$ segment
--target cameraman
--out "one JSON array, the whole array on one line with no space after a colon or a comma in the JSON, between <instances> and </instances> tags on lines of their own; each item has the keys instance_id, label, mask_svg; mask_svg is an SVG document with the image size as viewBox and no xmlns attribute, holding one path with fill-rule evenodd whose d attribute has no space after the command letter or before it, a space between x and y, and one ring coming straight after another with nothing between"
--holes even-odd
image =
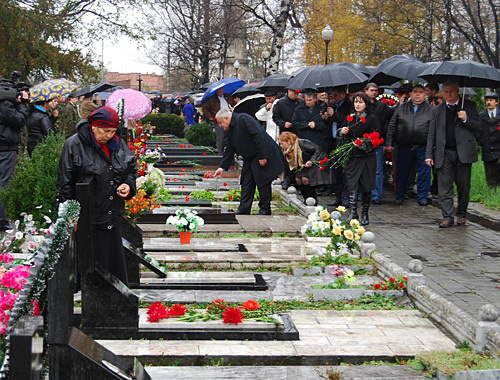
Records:
<instances>
[{"instance_id":1,"label":"cameraman","mask_svg":"<svg viewBox=\"0 0 500 380\"><path fill-rule=\"evenodd\" d=\"M6 187L15 168L18 145L20 141L21 130L24 126L27 120L28 114L28 109L27 104L29 96L26 90L21 90L17 95L16 99L4 99L0 100L0 189ZM6 216L6 210L0 201L0 231L4 231L13 228Z\"/></svg>"}]
</instances>

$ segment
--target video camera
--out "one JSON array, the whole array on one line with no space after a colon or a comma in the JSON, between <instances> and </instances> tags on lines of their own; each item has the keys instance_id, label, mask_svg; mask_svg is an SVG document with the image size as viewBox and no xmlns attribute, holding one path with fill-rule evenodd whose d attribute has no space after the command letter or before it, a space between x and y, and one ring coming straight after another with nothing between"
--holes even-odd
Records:
<instances>
[{"instance_id":1,"label":"video camera","mask_svg":"<svg viewBox=\"0 0 500 380\"><path fill-rule=\"evenodd\" d=\"M7 100L16 101L21 91L28 91L31 86L29 83L22 82L18 82L22 74L18 71L12 71L11 75L11 79L4 79L0 78L0 100Z\"/></svg>"}]
</instances>

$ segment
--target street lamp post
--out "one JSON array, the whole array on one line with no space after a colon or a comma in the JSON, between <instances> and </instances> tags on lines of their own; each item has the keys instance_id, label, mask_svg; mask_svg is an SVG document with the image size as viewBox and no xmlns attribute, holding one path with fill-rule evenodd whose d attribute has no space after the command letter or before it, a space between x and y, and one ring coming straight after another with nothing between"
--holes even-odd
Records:
<instances>
[{"instance_id":1,"label":"street lamp post","mask_svg":"<svg viewBox=\"0 0 500 380\"><path fill-rule=\"evenodd\" d=\"M234 64L233 65L235 69L235 77L238 78L238 70L240 66L240 64L238 60L235 60Z\"/></svg>"},{"instance_id":2,"label":"street lamp post","mask_svg":"<svg viewBox=\"0 0 500 380\"><path fill-rule=\"evenodd\" d=\"M325 57L325 65L329 64L328 63L328 45L331 40L332 40L333 36L333 31L329 25L328 23L322 31L322 37L325 43L326 48Z\"/></svg>"},{"instance_id":3,"label":"street lamp post","mask_svg":"<svg viewBox=\"0 0 500 380\"><path fill-rule=\"evenodd\" d=\"M267 77L267 63L270 56L270 52L266 50L265 49L262 53L262 57L264 58L264 77Z\"/></svg>"}]
</instances>

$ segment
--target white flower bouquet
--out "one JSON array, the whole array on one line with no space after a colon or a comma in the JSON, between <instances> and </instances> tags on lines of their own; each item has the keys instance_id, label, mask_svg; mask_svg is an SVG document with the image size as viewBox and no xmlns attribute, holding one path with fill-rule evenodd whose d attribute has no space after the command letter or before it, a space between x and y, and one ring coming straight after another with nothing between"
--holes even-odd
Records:
<instances>
[{"instance_id":1,"label":"white flower bouquet","mask_svg":"<svg viewBox=\"0 0 500 380\"><path fill-rule=\"evenodd\" d=\"M198 215L197 211L188 209L187 208L183 210L176 210L175 214L169 217L166 222L167 225L170 224L175 226L178 231L185 232L196 232L198 227L204 225L204 220Z\"/></svg>"},{"instance_id":2,"label":"white flower bouquet","mask_svg":"<svg viewBox=\"0 0 500 380\"><path fill-rule=\"evenodd\" d=\"M155 149L148 149L141 154L140 159L148 164L155 164L160 161L162 160L162 158L166 157L164 153L163 155L161 148L157 148Z\"/></svg>"}]
</instances>

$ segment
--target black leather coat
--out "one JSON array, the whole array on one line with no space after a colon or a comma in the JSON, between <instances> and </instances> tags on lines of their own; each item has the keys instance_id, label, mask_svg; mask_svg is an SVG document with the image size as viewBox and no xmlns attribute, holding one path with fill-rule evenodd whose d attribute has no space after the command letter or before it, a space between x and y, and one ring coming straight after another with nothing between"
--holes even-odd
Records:
<instances>
[{"instance_id":1,"label":"black leather coat","mask_svg":"<svg viewBox=\"0 0 500 380\"><path fill-rule=\"evenodd\" d=\"M8 100L0 100L0 151L17 151L20 140L21 129L23 128L26 123L28 112L28 108L26 105Z\"/></svg>"},{"instance_id":2,"label":"black leather coat","mask_svg":"<svg viewBox=\"0 0 500 380\"><path fill-rule=\"evenodd\" d=\"M39 143L51 132L55 133L55 128L53 123L47 113L42 111L37 108L34 108L28 119L26 124L28 132L27 149L30 154L38 143Z\"/></svg>"},{"instance_id":3,"label":"black leather coat","mask_svg":"<svg viewBox=\"0 0 500 380\"><path fill-rule=\"evenodd\" d=\"M427 144L427 138L432 116L432 108L429 103L424 101L418 108L415 114L413 102L409 101L397 107L392 118L388 126L385 146L417 147L425 147Z\"/></svg>"},{"instance_id":4,"label":"black leather coat","mask_svg":"<svg viewBox=\"0 0 500 380\"><path fill-rule=\"evenodd\" d=\"M123 183L130 185L130 194L128 199L132 198L136 193L137 162L135 157L124 141L116 136L107 144L110 149L110 157L108 157L95 141L86 118L77 125L77 133L68 138L64 146L59 164L57 184L58 194L58 203L70 199L75 199L75 185L82 176L91 176L95 178L94 191L93 228L106 229L111 229L120 225L124 210L124 199L117 196L116 189Z\"/></svg>"}]
</instances>

